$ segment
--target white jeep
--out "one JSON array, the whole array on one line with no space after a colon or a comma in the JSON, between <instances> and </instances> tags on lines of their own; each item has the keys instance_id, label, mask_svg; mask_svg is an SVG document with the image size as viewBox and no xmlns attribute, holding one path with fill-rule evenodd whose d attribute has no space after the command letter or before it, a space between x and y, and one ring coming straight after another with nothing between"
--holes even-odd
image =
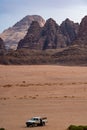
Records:
<instances>
[{"instance_id":1,"label":"white jeep","mask_svg":"<svg viewBox=\"0 0 87 130\"><path fill-rule=\"evenodd\" d=\"M34 117L32 118L26 122L26 126L28 127L33 126L44 126L47 121L47 117Z\"/></svg>"}]
</instances>

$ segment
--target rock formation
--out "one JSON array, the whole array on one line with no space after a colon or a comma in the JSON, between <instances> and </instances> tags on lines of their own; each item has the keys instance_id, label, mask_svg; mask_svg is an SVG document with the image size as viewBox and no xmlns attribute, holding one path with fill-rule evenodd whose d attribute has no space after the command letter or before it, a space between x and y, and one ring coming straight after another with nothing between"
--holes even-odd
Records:
<instances>
[{"instance_id":1,"label":"rock formation","mask_svg":"<svg viewBox=\"0 0 87 130\"><path fill-rule=\"evenodd\" d=\"M68 48L61 52L58 52L53 55L53 58L56 58L57 62L59 62L63 64L72 65L80 65L87 66L87 16L85 16L82 20L79 26L78 35L76 39L73 43L72 46L68 47Z\"/></svg>"},{"instance_id":2,"label":"rock formation","mask_svg":"<svg viewBox=\"0 0 87 130\"><path fill-rule=\"evenodd\" d=\"M25 39L20 40L20 41L17 48L19 49L22 48L37 49L38 49L38 44L37 43L40 37L41 28L38 22L37 21L33 21L25 37L23 38Z\"/></svg>"},{"instance_id":3,"label":"rock formation","mask_svg":"<svg viewBox=\"0 0 87 130\"><path fill-rule=\"evenodd\" d=\"M2 52L0 56L0 64L35 64L52 64L72 65L87 66L87 16L85 16L82 20L78 28L78 24L75 24L68 19L63 22L60 27L52 18L48 19L43 27L40 27L39 23L37 21L33 21L27 33L24 38L20 41L18 45L18 49L15 51L13 51L11 50L5 53ZM43 50L48 49L61 48L62 46L62 49L50 50L44 51L40 51ZM0 44L1 48L3 48L2 39ZM23 48L28 48L26 49ZM31 49L36 49L34 50ZM2 57L3 55L3 59ZM22 48L24 49L21 49Z\"/></svg>"},{"instance_id":4,"label":"rock formation","mask_svg":"<svg viewBox=\"0 0 87 130\"><path fill-rule=\"evenodd\" d=\"M78 37L76 43L80 45L87 45L87 16L85 16L82 20L80 24L78 35Z\"/></svg>"},{"instance_id":5,"label":"rock formation","mask_svg":"<svg viewBox=\"0 0 87 130\"><path fill-rule=\"evenodd\" d=\"M41 28L38 24L38 23L33 22L30 27L27 34L24 38L24 39L21 40L18 45L18 49L22 48L26 48L24 47L31 49L39 49L43 50L48 49L54 49L64 47L66 46L66 38L64 35L63 36L59 26L58 25L52 18L51 18L47 20L44 26L44 27Z\"/></svg>"},{"instance_id":6,"label":"rock formation","mask_svg":"<svg viewBox=\"0 0 87 130\"><path fill-rule=\"evenodd\" d=\"M35 15L29 15L25 17L14 25L14 26L9 28L6 30L1 34L0 33L0 37L4 40L6 48L9 49L9 48L12 49L16 49L19 41L22 39L23 39L27 32L29 27L31 26L29 25L33 22L31 21L36 21L40 24L41 28L43 25L44 27L45 21L41 16Z\"/></svg>"},{"instance_id":7,"label":"rock formation","mask_svg":"<svg viewBox=\"0 0 87 130\"><path fill-rule=\"evenodd\" d=\"M67 45L71 45L74 40L76 40L78 34L79 24L77 23L75 23L67 18L65 21L63 21L60 27L62 32L65 37L66 35L67 41L66 45L67 43Z\"/></svg>"},{"instance_id":8,"label":"rock formation","mask_svg":"<svg viewBox=\"0 0 87 130\"><path fill-rule=\"evenodd\" d=\"M17 22L14 26L4 31L0 36L4 41L5 43L5 47L8 49L14 49L14 51L17 47L18 45L18 49L24 47L24 48L26 47L34 49L51 49L65 47L71 45L72 43L77 37L79 25L68 19L64 20L60 26L51 18L46 21L46 24L45 21L41 16L35 15L29 15L25 17L21 20L22 21ZM32 26L31 23L34 21L39 22L37 23L33 23ZM31 26L31 27L29 30L30 24ZM18 44L19 41L19 46ZM39 23L39 26L38 24Z\"/></svg>"},{"instance_id":9,"label":"rock formation","mask_svg":"<svg viewBox=\"0 0 87 130\"><path fill-rule=\"evenodd\" d=\"M0 50L5 50L4 42L0 37Z\"/></svg>"},{"instance_id":10,"label":"rock formation","mask_svg":"<svg viewBox=\"0 0 87 130\"><path fill-rule=\"evenodd\" d=\"M62 35L59 25L51 18L47 20L42 30L41 34L41 38L44 39L43 46L42 50L43 49L54 49L64 47L66 46L65 42L66 40L64 36Z\"/></svg>"}]
</instances>

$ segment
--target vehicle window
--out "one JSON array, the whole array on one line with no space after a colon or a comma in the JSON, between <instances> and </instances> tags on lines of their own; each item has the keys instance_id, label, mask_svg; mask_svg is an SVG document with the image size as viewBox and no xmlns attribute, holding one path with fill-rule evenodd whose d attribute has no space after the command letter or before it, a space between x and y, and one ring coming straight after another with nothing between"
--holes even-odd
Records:
<instances>
[{"instance_id":1,"label":"vehicle window","mask_svg":"<svg viewBox=\"0 0 87 130\"><path fill-rule=\"evenodd\" d=\"M32 118L32 120L38 121L38 118Z\"/></svg>"}]
</instances>

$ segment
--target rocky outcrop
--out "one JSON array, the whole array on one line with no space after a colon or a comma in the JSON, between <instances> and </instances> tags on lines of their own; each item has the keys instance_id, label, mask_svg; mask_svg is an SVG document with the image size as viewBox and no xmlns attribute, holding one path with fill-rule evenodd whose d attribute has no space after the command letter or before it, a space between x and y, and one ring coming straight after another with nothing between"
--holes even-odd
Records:
<instances>
[{"instance_id":1,"label":"rocky outcrop","mask_svg":"<svg viewBox=\"0 0 87 130\"><path fill-rule=\"evenodd\" d=\"M87 16L85 16L82 20L80 24L78 35L78 37L76 43L80 45L87 45Z\"/></svg>"},{"instance_id":2,"label":"rocky outcrop","mask_svg":"<svg viewBox=\"0 0 87 130\"><path fill-rule=\"evenodd\" d=\"M5 47L8 49L14 49L14 51L17 47L18 45L18 49L22 47L26 47L34 49L50 49L59 48L71 45L73 41L77 38L78 28L79 25L73 22L68 19L65 20L60 26L51 18L46 21L46 24L45 21L41 16L35 15L28 15L18 22L12 27L4 31L0 36L4 41L5 43ZM39 25L34 23L33 24L29 30L29 28L31 24L34 20L35 21L39 23ZM35 29L36 31L38 33L35 33ZM25 40L20 40L23 39ZM19 46L18 44L19 41ZM39 26L41 27L38 27Z\"/></svg>"},{"instance_id":3,"label":"rocky outcrop","mask_svg":"<svg viewBox=\"0 0 87 130\"><path fill-rule=\"evenodd\" d=\"M27 32L29 27L31 26L29 25L33 22L31 21L36 21L40 24L41 28L43 25L44 27L45 21L41 16L35 15L29 15L25 17L14 25L14 26L9 28L6 30L1 34L0 33L0 37L4 40L6 48L9 49L9 48L12 49L16 49L19 41L22 39L23 39Z\"/></svg>"},{"instance_id":4,"label":"rocky outcrop","mask_svg":"<svg viewBox=\"0 0 87 130\"><path fill-rule=\"evenodd\" d=\"M58 52L53 55L53 59L54 57L58 63L61 62L59 63L70 65L80 65L87 66L87 16L85 16L82 20L79 26L78 34L77 39L73 42L72 46L68 47L68 48L61 52Z\"/></svg>"},{"instance_id":5,"label":"rocky outcrop","mask_svg":"<svg viewBox=\"0 0 87 130\"><path fill-rule=\"evenodd\" d=\"M66 44L69 45L71 45L73 41L77 39L78 32L79 26L79 24L78 23L74 23L74 22L68 19L64 20L66 21L63 21L60 27L62 32L65 37L66 35L67 40Z\"/></svg>"},{"instance_id":6,"label":"rocky outcrop","mask_svg":"<svg viewBox=\"0 0 87 130\"><path fill-rule=\"evenodd\" d=\"M73 24L74 23L70 24L70 20L67 19L63 25L62 24L64 30L63 31L56 22L52 19L48 19L45 24L44 27L40 27L40 26L38 23L38 22L33 21L26 35L23 40L20 41L18 45L18 49L15 51L13 51L11 50L5 53L0 53L0 64L30 64L28 65L35 64L51 64L70 65L87 66L87 16L85 16L82 20L79 26L79 31L78 29L78 25L76 25L76 29ZM43 51L41 50L50 49L52 48L58 48L60 49ZM65 47L64 49L60 47ZM27 48L28 49L25 49L23 48ZM36 50L33 50L31 49L35 49ZM72 30L72 31L69 30L73 29ZM2 57L3 55L3 59ZM66 23L68 24L65 24ZM71 26L72 25L74 26ZM73 41L74 40L76 41ZM72 46L69 46L70 45Z\"/></svg>"},{"instance_id":7,"label":"rocky outcrop","mask_svg":"<svg viewBox=\"0 0 87 130\"><path fill-rule=\"evenodd\" d=\"M62 35L59 25L51 18L47 20L42 30L41 34L41 38L44 39L43 44L43 49L42 47L43 51L45 49L54 49L64 47L66 46L65 42L66 40L64 36Z\"/></svg>"},{"instance_id":8,"label":"rocky outcrop","mask_svg":"<svg viewBox=\"0 0 87 130\"><path fill-rule=\"evenodd\" d=\"M25 39L20 40L19 44L18 45L17 49L24 48L34 49L38 49L39 45L38 47L38 41L40 38L41 27L40 26L38 22L37 21L33 21L25 37L23 38ZM40 49L40 48L39 47L39 49Z\"/></svg>"},{"instance_id":9,"label":"rocky outcrop","mask_svg":"<svg viewBox=\"0 0 87 130\"><path fill-rule=\"evenodd\" d=\"M58 25L52 18L51 18L47 20L44 26L44 27L41 28L38 24L39 23L33 22L32 23L29 29L27 34L24 38L24 39L21 40L18 45L18 49L22 48L26 48L25 47L29 49L39 49L43 50L48 49L54 49L64 47L66 46L66 38L64 35L63 36L59 26Z\"/></svg>"},{"instance_id":10,"label":"rocky outcrop","mask_svg":"<svg viewBox=\"0 0 87 130\"><path fill-rule=\"evenodd\" d=\"M0 50L5 50L4 42L0 37Z\"/></svg>"}]
</instances>

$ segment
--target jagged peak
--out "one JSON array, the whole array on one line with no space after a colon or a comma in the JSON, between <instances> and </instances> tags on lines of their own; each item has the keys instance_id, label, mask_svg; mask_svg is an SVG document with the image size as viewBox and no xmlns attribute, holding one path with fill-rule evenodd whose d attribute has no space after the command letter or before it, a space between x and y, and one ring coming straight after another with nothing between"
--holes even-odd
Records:
<instances>
[{"instance_id":1,"label":"jagged peak","mask_svg":"<svg viewBox=\"0 0 87 130\"><path fill-rule=\"evenodd\" d=\"M82 20L83 20L87 19L87 15L83 17Z\"/></svg>"},{"instance_id":2,"label":"jagged peak","mask_svg":"<svg viewBox=\"0 0 87 130\"><path fill-rule=\"evenodd\" d=\"M55 20L51 18L50 17L47 21L46 19L46 23L55 24L57 24Z\"/></svg>"},{"instance_id":3,"label":"jagged peak","mask_svg":"<svg viewBox=\"0 0 87 130\"><path fill-rule=\"evenodd\" d=\"M68 18L66 18L65 20L66 22L69 21L73 21Z\"/></svg>"},{"instance_id":4,"label":"jagged peak","mask_svg":"<svg viewBox=\"0 0 87 130\"><path fill-rule=\"evenodd\" d=\"M87 38L87 16L86 16L82 18L79 29L79 33L78 36L83 39L83 38Z\"/></svg>"},{"instance_id":5,"label":"jagged peak","mask_svg":"<svg viewBox=\"0 0 87 130\"><path fill-rule=\"evenodd\" d=\"M68 18L64 20L61 24L61 25L66 24L74 24L74 22Z\"/></svg>"},{"instance_id":6,"label":"jagged peak","mask_svg":"<svg viewBox=\"0 0 87 130\"><path fill-rule=\"evenodd\" d=\"M86 16L82 18L80 25L84 24L84 22L87 26L87 14Z\"/></svg>"},{"instance_id":7,"label":"jagged peak","mask_svg":"<svg viewBox=\"0 0 87 130\"><path fill-rule=\"evenodd\" d=\"M44 26L44 27L53 28L51 27L59 28L59 26L54 19L50 18L47 20L46 21L46 22Z\"/></svg>"}]
</instances>

